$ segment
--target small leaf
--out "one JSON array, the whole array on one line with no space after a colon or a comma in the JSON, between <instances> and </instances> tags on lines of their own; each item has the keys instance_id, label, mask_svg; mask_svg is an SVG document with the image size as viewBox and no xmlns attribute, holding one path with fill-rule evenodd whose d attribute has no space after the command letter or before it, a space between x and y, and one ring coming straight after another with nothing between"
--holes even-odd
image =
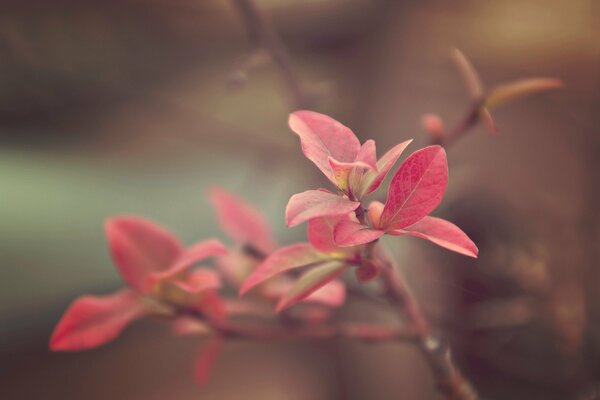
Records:
<instances>
[{"instance_id":1,"label":"small leaf","mask_svg":"<svg viewBox=\"0 0 600 400\"><path fill-rule=\"evenodd\" d=\"M226 254L227 250L223 244L216 239L209 239L197 243L188 249L167 269L163 271L150 274L145 285L146 291L153 289L158 282L171 279L183 273L195 264L209 257L217 256Z\"/></svg>"},{"instance_id":2,"label":"small leaf","mask_svg":"<svg viewBox=\"0 0 600 400\"><path fill-rule=\"evenodd\" d=\"M411 139L394 146L377 161L377 171L370 170L365 172L361 185L361 189L358 194L357 198L361 198L365 195L374 192L379 187L389 171L394 165L403 152L413 140Z\"/></svg>"},{"instance_id":3,"label":"small leaf","mask_svg":"<svg viewBox=\"0 0 600 400\"><path fill-rule=\"evenodd\" d=\"M474 99L480 99L484 92L484 88L480 78L474 67L464 54L458 49L454 48L451 55L453 60L467 87L469 95Z\"/></svg>"},{"instance_id":4,"label":"small leaf","mask_svg":"<svg viewBox=\"0 0 600 400\"><path fill-rule=\"evenodd\" d=\"M207 383L210 377L213 368L223 348L224 340L221 336L217 335L208 341L208 342L201 350L195 364L195 377L197 382L202 385Z\"/></svg>"},{"instance_id":5,"label":"small leaf","mask_svg":"<svg viewBox=\"0 0 600 400\"><path fill-rule=\"evenodd\" d=\"M242 245L248 243L267 254L276 249L276 242L273 237L269 226L262 215L252 207L236 196L220 188L214 188L209 191L209 198L216 209L220 228L235 241Z\"/></svg>"},{"instance_id":6,"label":"small leaf","mask_svg":"<svg viewBox=\"0 0 600 400\"><path fill-rule=\"evenodd\" d=\"M434 114L426 114L421 117L421 124L423 127L433 138L438 139L444 136L444 127L442 119L438 115Z\"/></svg>"},{"instance_id":7,"label":"small leaf","mask_svg":"<svg viewBox=\"0 0 600 400\"><path fill-rule=\"evenodd\" d=\"M330 157L328 160L331 168L336 186L341 190L348 193L349 185L349 178L351 171L355 170L362 172L362 171L372 169L373 167L361 161L357 161L346 163L338 161Z\"/></svg>"},{"instance_id":8,"label":"small leaf","mask_svg":"<svg viewBox=\"0 0 600 400\"><path fill-rule=\"evenodd\" d=\"M338 277L348 267L344 262L338 261L329 261L315 267L304 274L298 279L284 297L281 298L276 308L276 312L280 312L304 299L317 290Z\"/></svg>"},{"instance_id":9,"label":"small leaf","mask_svg":"<svg viewBox=\"0 0 600 400\"><path fill-rule=\"evenodd\" d=\"M300 137L303 154L310 160L335 184L335 180L328 162L328 158L330 157L341 162L351 162L355 160L361 146L355 135L350 129L334 119L325 115L310 111L296 111L289 116L289 127Z\"/></svg>"},{"instance_id":10,"label":"small leaf","mask_svg":"<svg viewBox=\"0 0 600 400\"><path fill-rule=\"evenodd\" d=\"M333 280L311 294L303 300L305 302L322 304L323 305L334 308L340 307L344 303L346 296L346 288L344 283L340 280Z\"/></svg>"},{"instance_id":11,"label":"small leaf","mask_svg":"<svg viewBox=\"0 0 600 400\"><path fill-rule=\"evenodd\" d=\"M242 295L257 285L277 275L290 270L319 262L330 258L330 255L320 252L308 243L299 243L281 248L273 253L259 265L251 275L245 280L240 289L240 295Z\"/></svg>"},{"instance_id":12,"label":"small leaf","mask_svg":"<svg viewBox=\"0 0 600 400\"><path fill-rule=\"evenodd\" d=\"M380 218L382 213L385 206L384 204L378 201L374 201L369 204L369 205L367 209L367 214L371 223L374 228L378 229L380 225Z\"/></svg>"},{"instance_id":13,"label":"small leaf","mask_svg":"<svg viewBox=\"0 0 600 400\"><path fill-rule=\"evenodd\" d=\"M393 235L402 235L407 234L428 240L440 246L455 252L468 256L476 258L478 253L478 249L472 241L460 228L448 221L438 218L427 216L416 223L403 229L390 232Z\"/></svg>"},{"instance_id":14,"label":"small leaf","mask_svg":"<svg viewBox=\"0 0 600 400\"><path fill-rule=\"evenodd\" d=\"M349 220L342 220L334 227L334 240L337 246L344 247L354 246L356 245L368 243L373 241L384 235L384 231L372 229L357 222Z\"/></svg>"},{"instance_id":15,"label":"small leaf","mask_svg":"<svg viewBox=\"0 0 600 400\"><path fill-rule=\"evenodd\" d=\"M304 192L293 195L290 199L286 208L286 222L289 227L293 227L310 219L314 218L341 215L354 211L360 204L360 202L352 201L347 198L329 192L325 190L309 190Z\"/></svg>"},{"instance_id":16,"label":"small leaf","mask_svg":"<svg viewBox=\"0 0 600 400\"><path fill-rule=\"evenodd\" d=\"M145 281L149 274L166 270L183 252L183 247L177 238L160 226L148 220L131 216L123 216L109 219L105 224L105 228L111 255L123 280L132 288L142 293L146 290Z\"/></svg>"},{"instance_id":17,"label":"small leaf","mask_svg":"<svg viewBox=\"0 0 600 400\"><path fill-rule=\"evenodd\" d=\"M333 234L335 225L344 219L349 218L346 216L337 216L333 217L323 217L310 219L308 222L307 231L307 236L310 243L317 249L323 252L333 252L339 250L338 246L335 244Z\"/></svg>"},{"instance_id":18,"label":"small leaf","mask_svg":"<svg viewBox=\"0 0 600 400\"><path fill-rule=\"evenodd\" d=\"M147 310L139 300L137 294L127 288L113 294L104 296L82 296L70 305L55 328L50 341L50 349L54 351L75 351L93 348L115 339L128 324L146 314Z\"/></svg>"},{"instance_id":19,"label":"small leaf","mask_svg":"<svg viewBox=\"0 0 600 400\"><path fill-rule=\"evenodd\" d=\"M376 146L375 141L369 139L362 145L356 157L355 161L364 163L368 165L372 169L376 170L377 168Z\"/></svg>"},{"instance_id":20,"label":"small leaf","mask_svg":"<svg viewBox=\"0 0 600 400\"><path fill-rule=\"evenodd\" d=\"M485 101L485 106L492 108L513 100L535 94L563 88L564 86L563 82L559 79L547 78L529 78L497 86L491 90Z\"/></svg>"},{"instance_id":21,"label":"small leaf","mask_svg":"<svg viewBox=\"0 0 600 400\"><path fill-rule=\"evenodd\" d=\"M402 228L417 222L427 215L438 206L445 192L448 180L448 171L446 154L443 148L439 146L430 146L415 152L404 161L392 179L388 190L388 194L384 209L379 224L380 228L385 230Z\"/></svg>"},{"instance_id":22,"label":"small leaf","mask_svg":"<svg viewBox=\"0 0 600 400\"><path fill-rule=\"evenodd\" d=\"M195 295L210 289L216 289L221 287L221 282L218 274L211 270L203 268L188 273L185 278L176 280L172 283L190 295Z\"/></svg>"}]
</instances>

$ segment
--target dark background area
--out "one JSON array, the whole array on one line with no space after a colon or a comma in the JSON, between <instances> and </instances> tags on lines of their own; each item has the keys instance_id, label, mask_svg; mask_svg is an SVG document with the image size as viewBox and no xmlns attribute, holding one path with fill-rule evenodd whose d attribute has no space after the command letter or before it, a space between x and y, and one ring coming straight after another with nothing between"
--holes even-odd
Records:
<instances>
[{"instance_id":1,"label":"dark background area","mask_svg":"<svg viewBox=\"0 0 600 400\"><path fill-rule=\"evenodd\" d=\"M208 187L220 184L263 209L283 244L303 238L304 228L285 229L282 212L290 195L323 183L316 168L304 158L285 121L295 105L278 68L257 52L232 2L223 0L0 1L0 397L4 399L332 399L435 399L435 391L429 372L417 351L407 345L370 345L344 340L315 343L228 343L207 387L196 386L190 369L202 341L175 337L161 324L149 320L129 328L120 339L94 351L60 355L46 350L52 328L70 301L82 293L106 293L122 285L108 257L102 226L104 218L117 213L137 213L160 221L190 243L202 237L221 236L205 194ZM352 128L361 140L376 139L380 154L398 142L414 137L413 151L429 141L419 122L422 114L433 111L452 124L469 104L466 90L448 55L455 46L469 56L488 86L527 76L555 76L567 83L564 90L525 99L493 111L500 133L494 137L478 126L448 152L451 177L448 194L437 213L455 222L473 236L480 249L480 259L472 262L413 239L390 239L400 264L437 330L451 341L458 363L486 399L600 399L600 273L599 257L600 151L600 3L593 0L416 1L320 0L256 0L287 46L293 68L316 110L330 114ZM352 299L343 314L373 314L358 300ZM239 69L250 57L257 64L247 72ZM380 318L392 318L382 309Z\"/></svg>"}]
</instances>

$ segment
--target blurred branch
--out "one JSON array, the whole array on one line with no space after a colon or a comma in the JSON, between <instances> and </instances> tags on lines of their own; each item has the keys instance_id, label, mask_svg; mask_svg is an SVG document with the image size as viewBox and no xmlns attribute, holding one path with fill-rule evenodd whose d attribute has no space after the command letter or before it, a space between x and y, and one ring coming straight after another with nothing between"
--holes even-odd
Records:
<instances>
[{"instance_id":1,"label":"blurred branch","mask_svg":"<svg viewBox=\"0 0 600 400\"><path fill-rule=\"evenodd\" d=\"M250 40L255 46L264 48L270 55L273 61L279 69L291 95L294 102L295 107L300 109L307 108L309 103L303 90L300 81L291 64L287 50L271 23L260 11L253 0L232 0L233 4L241 16Z\"/></svg>"}]
</instances>

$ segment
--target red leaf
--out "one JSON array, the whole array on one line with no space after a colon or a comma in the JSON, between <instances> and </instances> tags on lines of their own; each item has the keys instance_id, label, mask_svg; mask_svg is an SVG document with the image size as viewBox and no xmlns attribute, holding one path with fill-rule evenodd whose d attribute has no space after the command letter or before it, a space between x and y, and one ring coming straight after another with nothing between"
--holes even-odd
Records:
<instances>
[{"instance_id":1,"label":"red leaf","mask_svg":"<svg viewBox=\"0 0 600 400\"><path fill-rule=\"evenodd\" d=\"M343 305L346 297L346 288L344 283L339 280L333 280L315 291L303 300L305 302L316 303L335 308Z\"/></svg>"},{"instance_id":2,"label":"red leaf","mask_svg":"<svg viewBox=\"0 0 600 400\"><path fill-rule=\"evenodd\" d=\"M277 275L289 270L311 264L328 259L330 256L317 250L313 246L308 243L299 243L281 248L272 254L258 266L250 276L245 280L240 289L240 295L242 295L257 285Z\"/></svg>"},{"instance_id":3,"label":"red leaf","mask_svg":"<svg viewBox=\"0 0 600 400\"><path fill-rule=\"evenodd\" d=\"M380 219L379 227L385 230L402 228L417 222L427 215L439 205L446 189L448 178L448 170L445 150L439 146L430 146L415 152L404 161L392 179L388 191L387 201Z\"/></svg>"},{"instance_id":4,"label":"red leaf","mask_svg":"<svg viewBox=\"0 0 600 400\"><path fill-rule=\"evenodd\" d=\"M360 202L352 201L347 198L329 192L325 190L309 190L304 192L293 195L290 199L286 208L286 222L289 227L295 226L310 219L314 218L341 215L354 211L360 204Z\"/></svg>"},{"instance_id":5,"label":"red leaf","mask_svg":"<svg viewBox=\"0 0 600 400\"><path fill-rule=\"evenodd\" d=\"M128 289L123 289L113 294L104 296L82 296L70 305L55 328L50 341L50 349L54 351L74 351L88 349L99 346L116 338L129 323L145 315L147 311L134 292Z\"/></svg>"},{"instance_id":6,"label":"red leaf","mask_svg":"<svg viewBox=\"0 0 600 400\"><path fill-rule=\"evenodd\" d=\"M276 248L276 243L269 226L262 215L256 210L234 195L220 188L214 188L209 191L209 197L216 209L219 223L222 230L238 243L242 245L248 243L252 245L262 252L268 254Z\"/></svg>"},{"instance_id":7,"label":"red leaf","mask_svg":"<svg viewBox=\"0 0 600 400\"><path fill-rule=\"evenodd\" d=\"M393 235L402 235L407 234L428 240L440 246L455 252L472 257L477 257L478 251L477 247L467 235L459 228L448 221L438 218L428 216L414 224L403 229L390 232Z\"/></svg>"},{"instance_id":8,"label":"red leaf","mask_svg":"<svg viewBox=\"0 0 600 400\"><path fill-rule=\"evenodd\" d=\"M348 128L339 122L328 116L310 111L296 111L289 116L288 122L291 129L300 137L302 150L306 157L312 161L334 184L335 182L328 160L329 156L340 162L354 162L360 149L360 143L353 132Z\"/></svg>"},{"instance_id":9,"label":"red leaf","mask_svg":"<svg viewBox=\"0 0 600 400\"><path fill-rule=\"evenodd\" d=\"M111 254L121 276L128 285L139 292L144 292L145 288L144 283L146 278L149 274L167 269L183 252L183 247L177 238L160 226L150 221L141 218L130 216L110 218L105 224L105 228Z\"/></svg>"},{"instance_id":10,"label":"red leaf","mask_svg":"<svg viewBox=\"0 0 600 400\"><path fill-rule=\"evenodd\" d=\"M379 187L389 171L393 166L404 151L412 141L412 138L395 146L386 152L377 162L377 170L366 171L362 180L360 193L358 193L358 199L365 195L374 192Z\"/></svg>"},{"instance_id":11,"label":"red leaf","mask_svg":"<svg viewBox=\"0 0 600 400\"><path fill-rule=\"evenodd\" d=\"M329 261L315 267L304 274L295 282L291 288L280 300L276 308L277 313L292 306L302 300L306 298L317 290L338 277L348 266L344 263L340 261Z\"/></svg>"},{"instance_id":12,"label":"red leaf","mask_svg":"<svg viewBox=\"0 0 600 400\"><path fill-rule=\"evenodd\" d=\"M208 382L213 368L222 350L224 343L224 339L220 336L217 335L210 339L208 343L202 348L195 365L195 378L199 384L204 384Z\"/></svg>"},{"instance_id":13,"label":"red leaf","mask_svg":"<svg viewBox=\"0 0 600 400\"><path fill-rule=\"evenodd\" d=\"M222 243L215 239L207 239L209 240L202 241L192 246L188 249L166 270L155 273L149 275L145 286L146 290L150 290L158 282L170 279L184 272L195 264L202 260L212 256L223 255L227 253L227 250Z\"/></svg>"},{"instance_id":14,"label":"red leaf","mask_svg":"<svg viewBox=\"0 0 600 400\"><path fill-rule=\"evenodd\" d=\"M334 240L337 246L344 247L354 246L371 242L377 239L383 235L385 231L372 229L357 222L349 220L345 220L339 222L334 229Z\"/></svg>"},{"instance_id":15,"label":"red leaf","mask_svg":"<svg viewBox=\"0 0 600 400\"><path fill-rule=\"evenodd\" d=\"M226 306L216 289L207 289L207 290L200 292L197 298L195 308L202 312L209 320L220 322L227 320L227 311Z\"/></svg>"},{"instance_id":16,"label":"red leaf","mask_svg":"<svg viewBox=\"0 0 600 400\"><path fill-rule=\"evenodd\" d=\"M334 227L342 220L349 218L350 217L343 215L345 216L323 217L310 219L308 222L307 234L309 242L317 249L323 252L333 252L339 250L338 246L335 244L333 235Z\"/></svg>"}]
</instances>

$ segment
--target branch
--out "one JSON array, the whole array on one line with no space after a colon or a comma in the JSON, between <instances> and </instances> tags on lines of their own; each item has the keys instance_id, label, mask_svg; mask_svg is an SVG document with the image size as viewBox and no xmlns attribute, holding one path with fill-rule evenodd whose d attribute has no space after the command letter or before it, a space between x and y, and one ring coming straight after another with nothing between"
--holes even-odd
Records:
<instances>
[{"instance_id":1,"label":"branch","mask_svg":"<svg viewBox=\"0 0 600 400\"><path fill-rule=\"evenodd\" d=\"M438 386L438 390L451 400L477 400L478 396L471 384L463 376L454 364L451 355L449 347L440 343L431 333L429 326L421 309L415 297L394 264L380 250L379 257L386 265L380 273L386 296L391 303L397 305L399 309L403 310L405 316L414 328L418 339L416 343L428 362Z\"/></svg>"},{"instance_id":2,"label":"branch","mask_svg":"<svg viewBox=\"0 0 600 400\"><path fill-rule=\"evenodd\" d=\"M309 104L300 82L291 64L287 50L270 21L263 16L253 0L232 0L243 21L251 41L257 46L264 48L270 55L275 64L277 65L287 86L293 100L296 108L300 109L307 108Z\"/></svg>"},{"instance_id":3,"label":"branch","mask_svg":"<svg viewBox=\"0 0 600 400\"><path fill-rule=\"evenodd\" d=\"M418 336L415 332L400 327L355 323L345 323L338 326L323 325L315 326L281 327L283 326L256 326L237 324L230 321L224 322L212 322L211 327L214 332L226 337L231 338L263 340L317 340L344 337L369 342L404 341L413 341L418 340Z\"/></svg>"}]
</instances>

